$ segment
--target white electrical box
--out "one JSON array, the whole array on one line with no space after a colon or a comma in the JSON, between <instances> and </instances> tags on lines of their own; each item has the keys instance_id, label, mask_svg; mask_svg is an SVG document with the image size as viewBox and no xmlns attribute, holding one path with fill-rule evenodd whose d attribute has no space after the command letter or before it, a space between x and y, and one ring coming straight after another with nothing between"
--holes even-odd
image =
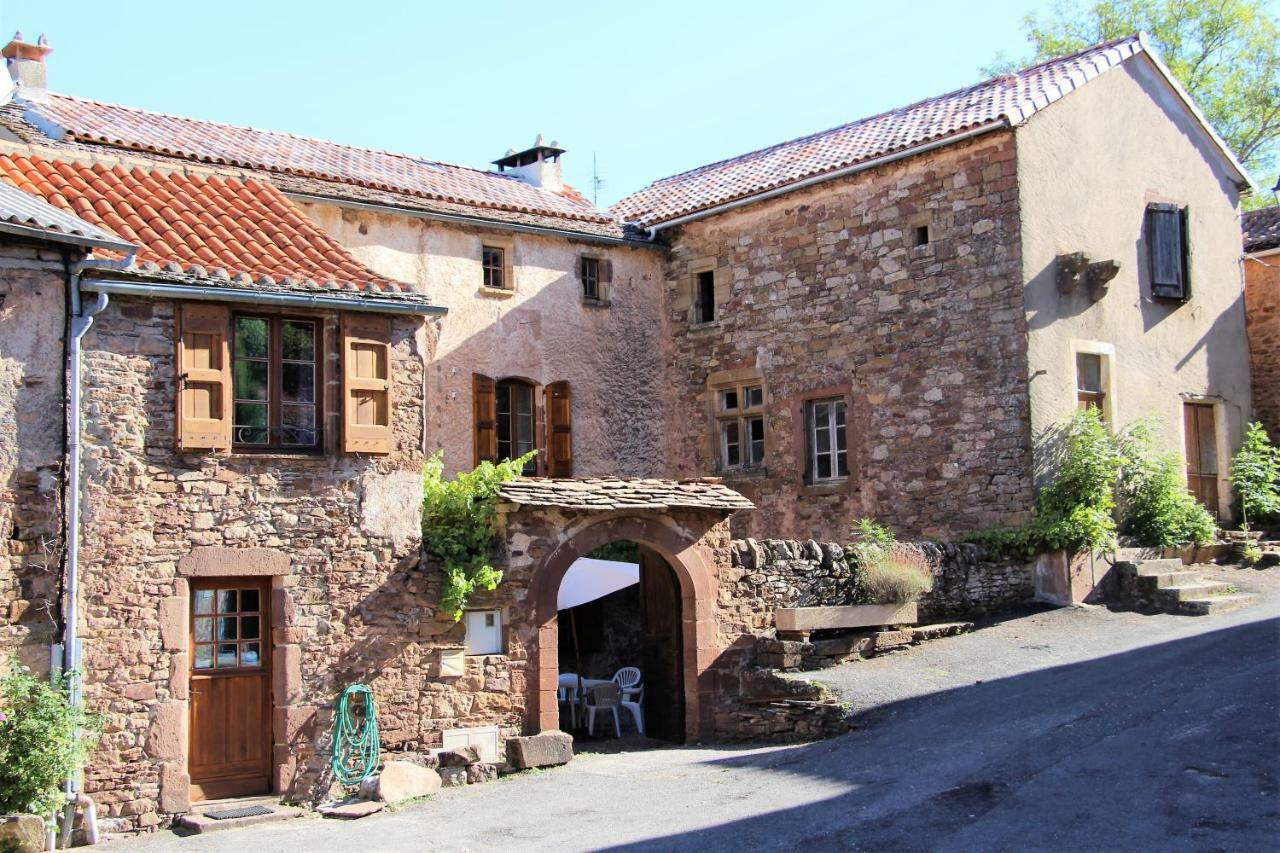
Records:
<instances>
[{"instance_id":1,"label":"white electrical box","mask_svg":"<svg viewBox=\"0 0 1280 853\"><path fill-rule=\"evenodd\" d=\"M466 628L466 654L471 655L504 654L501 612L497 610L478 610L465 612Z\"/></svg>"}]
</instances>

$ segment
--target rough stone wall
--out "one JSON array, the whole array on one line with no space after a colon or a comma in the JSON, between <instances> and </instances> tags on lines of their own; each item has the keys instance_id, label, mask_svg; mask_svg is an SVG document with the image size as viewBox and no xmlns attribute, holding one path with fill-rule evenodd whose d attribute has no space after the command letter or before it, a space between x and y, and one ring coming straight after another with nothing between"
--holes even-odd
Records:
<instances>
[{"instance_id":1,"label":"rough stone wall","mask_svg":"<svg viewBox=\"0 0 1280 853\"><path fill-rule=\"evenodd\" d=\"M1246 312L1248 324L1248 337L1252 375L1254 416L1263 423L1273 440L1280 440L1280 252L1263 257L1246 257L1244 261Z\"/></svg>"},{"instance_id":2,"label":"rough stone wall","mask_svg":"<svg viewBox=\"0 0 1280 853\"><path fill-rule=\"evenodd\" d=\"M189 806L186 768L189 654L187 648L189 580L197 564L224 561L231 572L249 575L273 565L274 733L277 785L282 793L308 798L327 788L325 745L336 693L353 680L371 684L377 692L386 748L412 748L438 739L440 721L502 721L504 716L481 701L486 686L508 677L499 664L475 658L463 679L436 680L433 645L457 643L462 629L436 612L429 573L419 567L424 368L437 330L409 317L393 321L394 453L367 458L335 452L319 456L178 452L174 443L174 303L114 297L85 340L86 476L83 602L87 702L106 717L105 734L89 765L86 783L110 829L146 828ZM337 316L325 316L325 358L338 364ZM325 412L336 418L337 391L330 386Z\"/></svg>"},{"instance_id":3,"label":"rough stone wall","mask_svg":"<svg viewBox=\"0 0 1280 853\"><path fill-rule=\"evenodd\" d=\"M842 545L812 541L745 539L732 542L732 567L725 577L723 597L733 602L741 621L751 626L751 632L758 636L773 633L775 609L781 607L838 606L867 602L859 583L859 570ZM923 618L971 616L1032 600L1034 593L1034 561L992 558L980 545L926 542L918 543L933 568L934 589L918 601Z\"/></svg>"},{"instance_id":4,"label":"rough stone wall","mask_svg":"<svg viewBox=\"0 0 1280 853\"><path fill-rule=\"evenodd\" d=\"M967 530L1022 520L1032 498L1025 341L1027 332L1022 306L1016 161L1012 134L996 133L682 226L672 234L664 304L673 345L669 357L668 457L672 476L707 475L717 470L710 384L727 371L759 370L766 393L765 466L754 475L722 474L760 508L734 517L734 535L836 538L859 516L874 516L908 537L948 537ZM836 488L804 485L803 400L821 395L850 398L849 481ZM716 268L719 321L705 326L691 326L692 270ZM928 244L913 245L918 226L931 230Z\"/></svg>"},{"instance_id":5,"label":"rough stone wall","mask_svg":"<svg viewBox=\"0 0 1280 853\"><path fill-rule=\"evenodd\" d=\"M563 238L445 224L405 215L359 211L323 203L304 203L299 206L364 264L380 273L411 284L448 309L435 357L427 369L427 448L444 451L447 475L472 467L474 450L473 373L499 378L521 378L540 386L568 380L572 392L574 476L664 476L664 471L661 294L662 251L651 247L625 248ZM481 246L496 241L510 254L515 289L505 293L482 289ZM577 270L582 253L613 261L613 281L606 286L604 303L584 301ZM542 420L542 400L537 401L537 417Z\"/></svg>"},{"instance_id":6,"label":"rough stone wall","mask_svg":"<svg viewBox=\"0 0 1280 853\"><path fill-rule=\"evenodd\" d=\"M66 265L61 252L7 239L0 243L0 656L17 652L24 663L39 671L49 668L49 643L56 642L61 583L63 534L62 511L62 468L64 457L64 351Z\"/></svg>"}]
</instances>

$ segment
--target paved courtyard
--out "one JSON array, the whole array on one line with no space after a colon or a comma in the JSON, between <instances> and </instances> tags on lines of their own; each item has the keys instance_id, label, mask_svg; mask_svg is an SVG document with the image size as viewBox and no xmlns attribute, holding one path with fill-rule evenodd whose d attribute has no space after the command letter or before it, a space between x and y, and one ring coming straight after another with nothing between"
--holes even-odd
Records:
<instances>
[{"instance_id":1,"label":"paved courtyard","mask_svg":"<svg viewBox=\"0 0 1280 853\"><path fill-rule=\"evenodd\" d=\"M1237 613L1200 618L1120 613L1095 608L1040 611L1010 618L970 635L941 639L900 653L808 675L839 689L854 706L861 727L842 738L808 745L760 748L683 747L630 753L581 755L564 769L520 774L495 783L445 791L430 801L346 824L316 818L187 838L164 832L136 841L113 841L108 850L170 851L453 850L582 850L591 849L733 851L746 849L903 851L1270 850L1280 833L1277 774L1280 735L1280 572L1217 570L1243 590L1263 593L1258 603Z\"/></svg>"}]
</instances>

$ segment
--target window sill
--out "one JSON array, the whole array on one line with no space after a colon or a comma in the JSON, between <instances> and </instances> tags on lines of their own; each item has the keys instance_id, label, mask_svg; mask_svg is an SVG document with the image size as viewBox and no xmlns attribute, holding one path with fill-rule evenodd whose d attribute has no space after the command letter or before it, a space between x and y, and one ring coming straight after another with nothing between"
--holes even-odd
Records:
<instances>
[{"instance_id":1,"label":"window sill","mask_svg":"<svg viewBox=\"0 0 1280 853\"><path fill-rule=\"evenodd\" d=\"M479 289L479 295L487 297L505 299L513 297L515 293L514 289L496 288L482 285Z\"/></svg>"},{"instance_id":2,"label":"window sill","mask_svg":"<svg viewBox=\"0 0 1280 853\"><path fill-rule=\"evenodd\" d=\"M582 302L583 306L588 308L603 309L608 309L611 305L610 299L605 298L595 298L583 297Z\"/></svg>"},{"instance_id":3,"label":"window sill","mask_svg":"<svg viewBox=\"0 0 1280 853\"><path fill-rule=\"evenodd\" d=\"M757 466L749 468L726 468L717 471L714 475L722 478L727 481L755 481L764 480L769 477L768 469L764 466Z\"/></svg>"},{"instance_id":4,"label":"window sill","mask_svg":"<svg viewBox=\"0 0 1280 853\"><path fill-rule=\"evenodd\" d=\"M718 319L709 322L701 323L691 323L689 326L689 331L694 332L711 331L720 328L722 322Z\"/></svg>"},{"instance_id":5,"label":"window sill","mask_svg":"<svg viewBox=\"0 0 1280 853\"><path fill-rule=\"evenodd\" d=\"M800 496L807 497L838 495L848 492L850 484L849 478L832 479L818 483L806 483L801 487Z\"/></svg>"}]
</instances>

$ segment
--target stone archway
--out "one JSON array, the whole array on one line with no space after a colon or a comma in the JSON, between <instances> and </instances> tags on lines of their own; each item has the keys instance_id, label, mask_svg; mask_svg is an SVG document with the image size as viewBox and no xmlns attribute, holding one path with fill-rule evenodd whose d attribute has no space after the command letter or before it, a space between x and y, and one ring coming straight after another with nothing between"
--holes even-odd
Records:
<instances>
[{"instance_id":1,"label":"stone archway","mask_svg":"<svg viewBox=\"0 0 1280 853\"><path fill-rule=\"evenodd\" d=\"M499 510L507 544L507 582L526 585L527 595L513 610L513 625L528 653L526 731L531 733L560 727L556 695L559 672L557 633L557 597L561 581L574 561L602 545L625 538L661 555L678 579L681 597L682 650L686 737L691 740L709 738L713 732L714 676L711 669L721 649L716 613L719 569L729 561L727 518L733 511L753 506L744 497L717 483L607 480L568 481L523 480L503 485Z\"/></svg>"}]
</instances>

